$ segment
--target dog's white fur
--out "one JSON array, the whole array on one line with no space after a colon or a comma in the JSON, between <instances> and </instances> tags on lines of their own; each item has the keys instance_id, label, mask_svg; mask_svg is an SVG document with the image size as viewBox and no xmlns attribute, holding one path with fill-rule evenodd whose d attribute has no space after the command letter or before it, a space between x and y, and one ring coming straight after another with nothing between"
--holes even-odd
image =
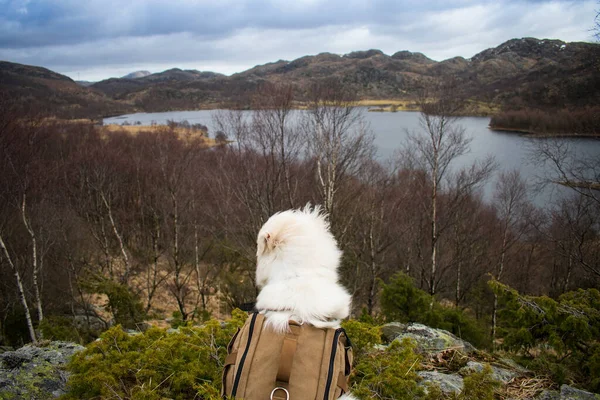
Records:
<instances>
[{"instance_id":1,"label":"dog's white fur","mask_svg":"<svg viewBox=\"0 0 600 400\"><path fill-rule=\"evenodd\" d=\"M265 313L267 325L280 332L287 331L289 319L319 327L339 327L340 320L349 316L351 296L339 283L337 270L339 266L342 253L329 229L329 222L319 206L312 208L308 205L300 210L290 210L275 214L261 228L257 240L257 268L256 275L257 285L261 290L257 298L256 309Z\"/></svg>"},{"instance_id":2,"label":"dog's white fur","mask_svg":"<svg viewBox=\"0 0 600 400\"><path fill-rule=\"evenodd\" d=\"M339 266L342 254L329 228L329 224L324 214L318 206L313 209L308 205L300 210L290 210L275 214L261 228L257 240L257 266L256 277L257 285L261 290L257 298L256 309L265 313L267 327L283 333L289 329L289 320L324 328L338 328L342 319L348 317L351 303L351 296L339 283L337 270ZM351 394L345 394L337 400L356 400Z\"/></svg>"}]
</instances>

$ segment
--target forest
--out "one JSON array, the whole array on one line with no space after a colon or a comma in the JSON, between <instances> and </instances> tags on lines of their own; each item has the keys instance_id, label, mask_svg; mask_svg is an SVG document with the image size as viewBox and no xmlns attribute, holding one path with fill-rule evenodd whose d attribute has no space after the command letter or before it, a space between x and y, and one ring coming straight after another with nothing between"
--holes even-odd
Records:
<instances>
[{"instance_id":1,"label":"forest","mask_svg":"<svg viewBox=\"0 0 600 400\"><path fill-rule=\"evenodd\" d=\"M149 132L104 131L95 125L52 121L5 97L0 100L0 345L16 346L55 337L87 344L116 323L127 329L145 329L150 325L188 326L211 318L227 319L235 308L250 309L258 292L254 284L256 233L272 213L309 204L323 205L344 256L339 275L353 296L353 317L364 321L407 320L442 326L488 349L530 350L541 343L563 346L552 354L567 365L569 359L582 368L575 380L591 389L600 390L600 378L587 361L600 359L596 333L600 325L600 191L576 182L600 182L600 159L573 158L562 139L532 140L531 160L547 165L547 178L526 183L517 170L498 171L493 156L456 169L452 162L469 151L469 141L457 117L464 103L452 95L452 85L441 84L421 95L421 129L408 133L399 125L398 133L407 137L391 160L378 159L371 129L362 121L354 94L338 82L330 81L312 85L305 112L299 118L294 107L294 85L264 84L253 93L251 111L215 111L214 132L183 132L173 125ZM560 182L567 194L541 208L530 201L535 189ZM571 319L586 322L589 334L569 341L565 333L585 329ZM485 200L481 187L491 181L496 185L492 197ZM544 313L542 326L559 326L556 331L536 330Z\"/></svg>"}]
</instances>

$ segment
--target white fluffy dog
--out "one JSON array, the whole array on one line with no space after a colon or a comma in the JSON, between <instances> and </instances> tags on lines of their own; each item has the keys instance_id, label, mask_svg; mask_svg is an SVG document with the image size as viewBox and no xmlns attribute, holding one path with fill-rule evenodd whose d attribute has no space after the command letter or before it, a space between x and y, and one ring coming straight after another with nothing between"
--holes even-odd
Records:
<instances>
[{"instance_id":1,"label":"white fluffy dog","mask_svg":"<svg viewBox=\"0 0 600 400\"><path fill-rule=\"evenodd\" d=\"M351 296L339 283L337 270L339 266L342 253L329 229L329 225L324 214L318 206L313 209L308 204L304 209L283 211L274 215L262 226L257 239L257 268L256 275L257 285L261 290L257 298L256 309L265 313L267 324L280 333L289 329L288 323L290 319L322 328L338 328L341 320L349 315Z\"/></svg>"}]
</instances>

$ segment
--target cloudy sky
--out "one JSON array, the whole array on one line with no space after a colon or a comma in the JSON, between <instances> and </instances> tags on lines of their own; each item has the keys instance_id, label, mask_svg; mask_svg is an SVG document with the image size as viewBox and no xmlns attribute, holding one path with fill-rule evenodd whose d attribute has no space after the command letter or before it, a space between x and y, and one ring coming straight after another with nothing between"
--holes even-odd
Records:
<instances>
[{"instance_id":1,"label":"cloudy sky","mask_svg":"<svg viewBox=\"0 0 600 400\"><path fill-rule=\"evenodd\" d=\"M481 51L515 37L553 38L568 41L591 41L594 17L600 5L599 1L491 0L251 0L0 0L0 60L43 66L77 79L94 81L143 69L156 72L175 67L187 69L209 70L229 74L247 69L255 65L282 59L290 60L309 54L328 52L343 54L356 50L379 49L390 55L399 50L419 51L438 61L458 55L468 58Z\"/></svg>"}]
</instances>

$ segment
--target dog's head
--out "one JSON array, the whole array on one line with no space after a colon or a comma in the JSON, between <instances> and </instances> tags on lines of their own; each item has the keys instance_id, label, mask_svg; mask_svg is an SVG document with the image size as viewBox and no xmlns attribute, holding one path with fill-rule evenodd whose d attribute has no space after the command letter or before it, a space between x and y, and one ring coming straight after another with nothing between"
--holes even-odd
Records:
<instances>
[{"instance_id":1,"label":"dog's head","mask_svg":"<svg viewBox=\"0 0 600 400\"><path fill-rule=\"evenodd\" d=\"M336 272L341 256L341 252L338 248L336 241L329 229L329 224L324 213L319 206L312 208L308 205L302 209L285 211L275 214L262 226L257 238L257 286L262 287L276 277L290 277L313 274L337 277Z\"/></svg>"}]
</instances>

